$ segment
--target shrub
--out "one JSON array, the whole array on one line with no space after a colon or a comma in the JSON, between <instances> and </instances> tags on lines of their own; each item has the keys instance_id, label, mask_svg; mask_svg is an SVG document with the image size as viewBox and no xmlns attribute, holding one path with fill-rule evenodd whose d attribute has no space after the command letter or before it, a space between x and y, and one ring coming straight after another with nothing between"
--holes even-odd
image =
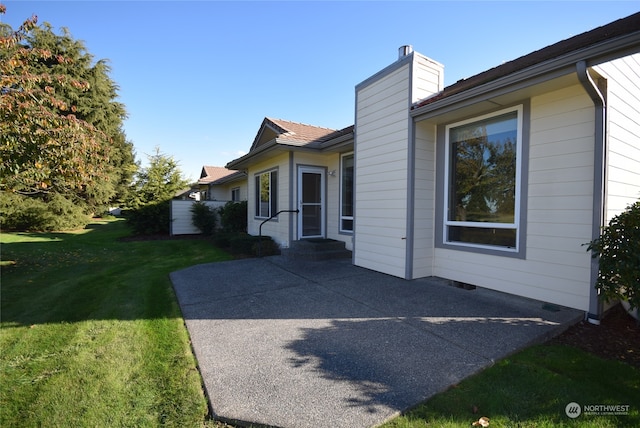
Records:
<instances>
[{"instance_id":1,"label":"shrub","mask_svg":"<svg viewBox=\"0 0 640 428\"><path fill-rule=\"evenodd\" d=\"M221 223L224 230L228 232L247 232L247 204L246 200L241 202L227 202L220 210Z\"/></svg>"},{"instance_id":2,"label":"shrub","mask_svg":"<svg viewBox=\"0 0 640 428\"><path fill-rule=\"evenodd\" d=\"M612 218L599 237L589 243L588 250L593 251L593 257L599 257L599 271L596 286L606 301L615 300L625 300L629 302L631 309L640 307L640 201L637 201L620 214Z\"/></svg>"},{"instance_id":3,"label":"shrub","mask_svg":"<svg viewBox=\"0 0 640 428\"><path fill-rule=\"evenodd\" d=\"M0 223L3 230L29 231L54 231L78 229L86 226L90 222L90 217L86 211L86 204L71 200L60 194L55 193L38 197L31 197L8 192L0 192Z\"/></svg>"},{"instance_id":4,"label":"shrub","mask_svg":"<svg viewBox=\"0 0 640 428\"><path fill-rule=\"evenodd\" d=\"M170 212L171 200L161 201L162 202L149 203L123 213L128 224L136 235L154 235L158 234L165 235L169 234L171 217Z\"/></svg>"},{"instance_id":5,"label":"shrub","mask_svg":"<svg viewBox=\"0 0 640 428\"><path fill-rule=\"evenodd\" d=\"M193 203L190 209L192 216L192 221L193 225L206 235L213 235L216 226L217 218L216 209L210 207L206 204L200 201Z\"/></svg>"}]
</instances>

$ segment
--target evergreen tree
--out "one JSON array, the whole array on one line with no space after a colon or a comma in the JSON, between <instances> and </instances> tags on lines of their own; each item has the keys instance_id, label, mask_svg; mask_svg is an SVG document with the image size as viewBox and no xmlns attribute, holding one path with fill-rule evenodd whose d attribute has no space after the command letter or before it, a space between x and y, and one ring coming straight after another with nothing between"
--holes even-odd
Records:
<instances>
[{"instance_id":1,"label":"evergreen tree","mask_svg":"<svg viewBox=\"0 0 640 428\"><path fill-rule=\"evenodd\" d=\"M135 181L131 194L132 194L131 205L135 207L152 203L163 202L172 199L179 191L183 190L189 186L189 182L183 178L182 173L177 162L173 157L162 153L157 146L153 155L147 155L149 165L145 168L140 169L136 174Z\"/></svg>"}]
</instances>

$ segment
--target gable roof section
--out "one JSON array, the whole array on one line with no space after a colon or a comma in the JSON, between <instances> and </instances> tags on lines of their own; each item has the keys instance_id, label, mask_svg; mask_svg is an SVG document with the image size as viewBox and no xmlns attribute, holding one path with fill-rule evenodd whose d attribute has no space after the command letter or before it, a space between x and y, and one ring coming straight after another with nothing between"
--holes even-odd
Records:
<instances>
[{"instance_id":1,"label":"gable roof section","mask_svg":"<svg viewBox=\"0 0 640 428\"><path fill-rule=\"evenodd\" d=\"M203 166L198 184L208 184L225 177L235 173L237 171L230 170L224 167L212 166Z\"/></svg>"},{"instance_id":2,"label":"gable roof section","mask_svg":"<svg viewBox=\"0 0 640 428\"><path fill-rule=\"evenodd\" d=\"M280 151L300 150L335 151L343 150L347 146L353 143L354 129L353 125L337 130L277 119L265 118L255 139L249 153L228 163L226 168L239 169L246 168L248 164L260 158L264 159L267 154L275 150Z\"/></svg>"},{"instance_id":3,"label":"gable roof section","mask_svg":"<svg viewBox=\"0 0 640 428\"><path fill-rule=\"evenodd\" d=\"M542 63L553 60L571 53L585 49L610 40L635 33L640 33L640 12L570 38L561 41L470 77L459 81L446 87L439 93L412 106L413 110L432 104L444 99L491 82Z\"/></svg>"},{"instance_id":4,"label":"gable roof section","mask_svg":"<svg viewBox=\"0 0 640 428\"><path fill-rule=\"evenodd\" d=\"M309 143L320 142L328 136L336 132L336 130L332 129L283 120L270 118L265 118L251 147L251 151L275 139L279 142L294 145L305 145Z\"/></svg>"}]
</instances>

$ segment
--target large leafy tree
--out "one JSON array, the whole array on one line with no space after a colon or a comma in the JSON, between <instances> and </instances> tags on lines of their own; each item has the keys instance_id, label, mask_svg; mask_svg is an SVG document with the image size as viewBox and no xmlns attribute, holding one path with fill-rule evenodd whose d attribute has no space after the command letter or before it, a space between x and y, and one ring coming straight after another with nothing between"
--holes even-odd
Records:
<instances>
[{"instance_id":1,"label":"large leafy tree","mask_svg":"<svg viewBox=\"0 0 640 428\"><path fill-rule=\"evenodd\" d=\"M132 145L126 141L122 126L126 113L123 105L116 101L117 87L108 76L109 68L104 61L95 62L82 43L74 40L66 30L62 35L54 34L49 25L37 27L37 17L33 16L15 31L5 24L0 27L0 189L5 194L20 195L46 202L62 197L87 211L92 211L109 203L120 190L127 188L135 169ZM0 4L0 15L6 12L5 6Z\"/></svg>"}]
</instances>

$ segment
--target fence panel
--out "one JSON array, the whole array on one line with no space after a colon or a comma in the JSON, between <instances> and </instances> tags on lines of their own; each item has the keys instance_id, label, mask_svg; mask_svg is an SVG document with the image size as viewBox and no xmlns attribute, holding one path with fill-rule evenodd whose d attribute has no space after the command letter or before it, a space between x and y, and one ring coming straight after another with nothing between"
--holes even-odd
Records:
<instances>
[{"instance_id":1,"label":"fence panel","mask_svg":"<svg viewBox=\"0 0 640 428\"><path fill-rule=\"evenodd\" d=\"M192 223L192 219L191 206L196 202L191 200L171 200L171 220L170 231L171 235L200 234L200 230L195 227ZM215 208L221 207L225 205L227 201L200 201L210 207Z\"/></svg>"}]
</instances>

